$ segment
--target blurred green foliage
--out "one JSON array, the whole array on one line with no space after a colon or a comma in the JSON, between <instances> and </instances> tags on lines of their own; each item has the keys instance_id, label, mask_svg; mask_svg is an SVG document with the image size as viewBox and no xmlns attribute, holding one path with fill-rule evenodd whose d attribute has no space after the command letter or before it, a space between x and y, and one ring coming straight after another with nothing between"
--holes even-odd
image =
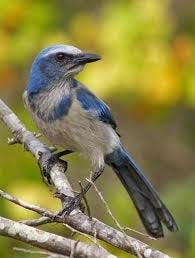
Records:
<instances>
[{"instance_id":1,"label":"blurred green foliage","mask_svg":"<svg viewBox=\"0 0 195 258\"><path fill-rule=\"evenodd\" d=\"M140 160L142 167L149 171L159 171L150 175L159 187L164 190L164 198L178 220L180 231L177 235L169 234L167 240L161 240L151 244L177 258L184 257L195 258L195 225L194 221L195 209L192 203L194 192L194 187L195 180L192 175L194 170L192 158L193 148L195 140L194 130L195 126L193 122L195 101L195 63L194 30L190 29L195 27L194 15L195 11L193 1L176 0L128 0L116 1L74 0L70 1L54 0L47 1L35 0L15 0L11 2L0 0L0 85L1 95L31 130L36 130L29 116L23 108L21 97L24 88L27 82L30 66L35 55L44 47L54 44L71 44L83 49L96 52L102 55L103 60L87 67L85 71L78 78L87 84L97 94L108 101L116 112L125 141L130 148L131 152L139 153L139 145L147 150L135 159ZM41 181L38 169L32 157L27 153L21 151L21 146L7 146L6 139L8 135L7 129L1 125L0 130L0 188L28 201L55 210L59 208L59 204ZM106 180L100 179L97 185L105 195L114 213L119 219L121 223L134 228L141 227L134 209L127 195L118 182L115 176L107 171L104 176ZM86 176L90 168L88 163L78 156L73 155L68 158L70 162L68 175L73 182L77 186L76 182ZM1 215L20 220L36 216L0 199ZM21 255L12 251L13 246L24 246L20 243L0 237L0 257L21 257ZM95 195L91 193L89 197L95 214L109 223L112 223ZM70 232L61 227L51 226L43 227L61 234L70 236ZM114 253L120 257L131 257L125 253L107 246ZM160 155L153 156L158 145ZM171 165L162 159L168 155L164 160L171 158ZM160 147L163 142L167 144L164 149ZM160 135L154 141L153 134ZM22 257L29 257L32 255L22 255ZM151 142L147 139L150 134ZM110 188L110 180L113 180Z\"/></svg>"}]
</instances>

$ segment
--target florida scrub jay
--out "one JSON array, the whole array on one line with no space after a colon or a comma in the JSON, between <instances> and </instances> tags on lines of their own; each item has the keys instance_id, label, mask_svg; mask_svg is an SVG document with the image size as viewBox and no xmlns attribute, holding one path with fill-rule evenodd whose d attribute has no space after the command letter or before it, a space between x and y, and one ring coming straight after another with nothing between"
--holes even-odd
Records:
<instances>
[{"instance_id":1,"label":"florida scrub jay","mask_svg":"<svg viewBox=\"0 0 195 258\"><path fill-rule=\"evenodd\" d=\"M164 235L162 225L163 222L171 232L177 231L177 226L172 216L149 181L140 170L122 145L119 137L116 131L116 123L108 106L102 100L98 98L83 85L73 77L84 68L85 64L99 60L100 56L93 54L84 52L79 49L72 46L64 45L55 45L42 50L38 55L33 62L27 87L23 95L24 101L37 126L44 136L47 137L52 144L62 146L65 150L76 151L82 153L90 159L95 173L93 181L101 174L105 165L106 164L112 167L121 181L131 198L146 229L149 234L155 237L161 237Z\"/></svg>"}]
</instances>

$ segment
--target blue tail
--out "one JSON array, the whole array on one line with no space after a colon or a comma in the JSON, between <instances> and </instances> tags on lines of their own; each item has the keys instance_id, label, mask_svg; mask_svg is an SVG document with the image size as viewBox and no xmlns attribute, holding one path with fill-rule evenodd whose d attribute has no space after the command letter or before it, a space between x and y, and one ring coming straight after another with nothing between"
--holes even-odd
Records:
<instances>
[{"instance_id":1,"label":"blue tail","mask_svg":"<svg viewBox=\"0 0 195 258\"><path fill-rule=\"evenodd\" d=\"M149 234L157 238L164 236L163 230L162 223L165 224L168 229L173 232L177 231L178 229L177 225L174 219L164 204L160 199L157 193L151 184L129 156L122 146L111 153L105 156L105 161L108 165L112 167L126 189L131 198L146 229Z\"/></svg>"}]
</instances>

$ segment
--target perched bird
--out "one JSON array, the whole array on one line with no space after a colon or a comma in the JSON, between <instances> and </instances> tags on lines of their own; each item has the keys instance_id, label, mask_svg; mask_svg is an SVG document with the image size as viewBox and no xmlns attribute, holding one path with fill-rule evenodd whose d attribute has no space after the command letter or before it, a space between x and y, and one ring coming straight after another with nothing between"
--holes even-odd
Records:
<instances>
[{"instance_id":1,"label":"perched bird","mask_svg":"<svg viewBox=\"0 0 195 258\"><path fill-rule=\"evenodd\" d=\"M99 55L84 52L79 49L72 46L64 45L55 45L42 50L37 56L33 62L27 87L23 96L24 101L36 124L43 135L48 138L52 144L62 146L66 151L63 153L79 152L85 155L91 160L93 169L92 180L95 181L101 174L106 164L111 166L129 194L147 231L151 235L157 238L164 236L162 222L168 229L173 232L177 231L177 224L151 184L134 162L120 142L119 136L116 131L116 123L108 106L81 83L73 78L83 69L86 64L101 59ZM69 213L78 206L82 196L79 194L70 204L69 209L64 211ZM85 187L85 193L90 187L90 183Z\"/></svg>"}]
</instances>

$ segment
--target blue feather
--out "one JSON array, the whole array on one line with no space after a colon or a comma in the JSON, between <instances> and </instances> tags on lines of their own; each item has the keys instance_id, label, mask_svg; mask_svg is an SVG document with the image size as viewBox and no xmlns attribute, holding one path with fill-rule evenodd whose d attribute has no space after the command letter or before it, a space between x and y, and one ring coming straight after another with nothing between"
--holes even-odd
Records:
<instances>
[{"instance_id":1,"label":"blue feather","mask_svg":"<svg viewBox=\"0 0 195 258\"><path fill-rule=\"evenodd\" d=\"M68 114L70 108L72 104L72 99L70 94L64 95L57 104L55 104L50 112L49 112L46 110L42 110L40 106L39 108L36 104L36 100L34 100L34 97L36 97L36 93L33 97L32 94L29 99L29 102L32 109L36 113L39 118L46 122L53 122L56 120L61 119ZM52 106L52 103L51 104Z\"/></svg>"},{"instance_id":2,"label":"blue feather","mask_svg":"<svg viewBox=\"0 0 195 258\"><path fill-rule=\"evenodd\" d=\"M72 103L72 100L70 95L64 95L58 104L54 106L53 110L48 117L48 121L54 121L58 119L60 119L67 115Z\"/></svg>"},{"instance_id":3,"label":"blue feather","mask_svg":"<svg viewBox=\"0 0 195 258\"><path fill-rule=\"evenodd\" d=\"M89 112L93 112L93 114L95 114L99 120L105 123L109 124L114 128L112 129L116 129L116 124L108 106L100 99L98 98L92 93L87 89L83 87L78 87L76 91L78 101L79 101L84 109Z\"/></svg>"}]
</instances>

